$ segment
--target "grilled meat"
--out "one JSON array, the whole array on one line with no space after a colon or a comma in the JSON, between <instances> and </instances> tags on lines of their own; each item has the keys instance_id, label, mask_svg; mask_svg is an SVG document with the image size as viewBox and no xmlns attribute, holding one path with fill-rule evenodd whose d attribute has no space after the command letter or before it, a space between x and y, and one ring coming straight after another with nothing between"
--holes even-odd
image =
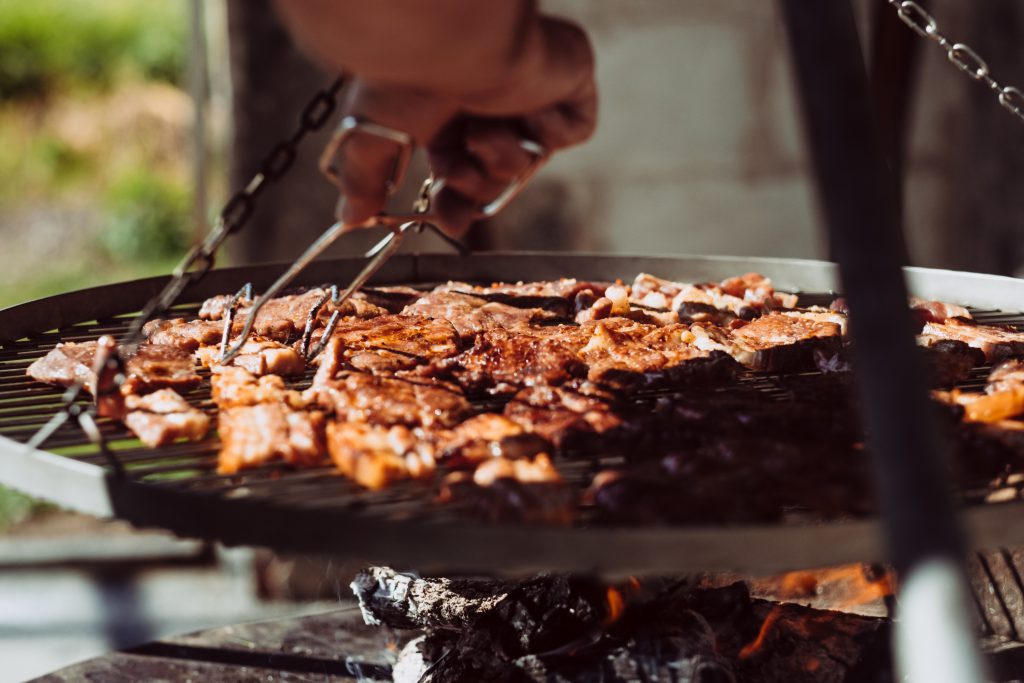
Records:
<instances>
[{"instance_id":1,"label":"grilled meat","mask_svg":"<svg viewBox=\"0 0 1024 683\"><path fill-rule=\"evenodd\" d=\"M257 376L270 374L286 376L302 374L305 368L305 363L302 357L294 348L269 339L253 338L243 344L238 354L228 364L245 370ZM219 366L220 345L199 347L194 354L203 367Z\"/></svg>"},{"instance_id":2,"label":"grilled meat","mask_svg":"<svg viewBox=\"0 0 1024 683\"><path fill-rule=\"evenodd\" d=\"M160 389L144 396L130 395L124 400L127 413L124 419L126 426L146 445L152 448L171 443L180 438L184 438L190 441L198 441L205 437L210 428L210 418L203 412L191 406L173 389Z\"/></svg>"},{"instance_id":3,"label":"grilled meat","mask_svg":"<svg viewBox=\"0 0 1024 683\"><path fill-rule=\"evenodd\" d=\"M974 367L981 365L985 360L983 353L962 341L942 338L922 334L917 336L917 345L923 349L928 367L935 385L941 387L948 387L967 379Z\"/></svg>"},{"instance_id":4,"label":"grilled meat","mask_svg":"<svg viewBox=\"0 0 1024 683\"><path fill-rule=\"evenodd\" d=\"M1024 360L1018 359L1011 359L1000 363L991 370L987 380L986 393L997 393L1020 388L1024 388Z\"/></svg>"},{"instance_id":5,"label":"grilled meat","mask_svg":"<svg viewBox=\"0 0 1024 683\"><path fill-rule=\"evenodd\" d=\"M313 288L304 291L273 298L266 302L256 317L253 328L257 335L280 341L285 341L301 336L313 309L318 303L323 302L314 319L314 326L322 326L335 311L339 311L341 316L366 319L389 313L386 309L368 301L366 295L358 292L339 307L332 304L328 297L328 291L323 288ZM226 314L231 295L219 295L206 300L199 311L200 318L213 321L222 319ZM243 322L251 309L252 301L242 300L234 318Z\"/></svg>"},{"instance_id":6,"label":"grilled meat","mask_svg":"<svg viewBox=\"0 0 1024 683\"><path fill-rule=\"evenodd\" d=\"M327 347L317 359L320 364L326 363L336 369L348 366L355 369L376 374L390 374L403 370L408 370L433 361L455 355L460 347L460 340L452 324L445 320L407 315L387 315L368 320L343 321L338 324Z\"/></svg>"},{"instance_id":7,"label":"grilled meat","mask_svg":"<svg viewBox=\"0 0 1024 683\"><path fill-rule=\"evenodd\" d=\"M993 362L1006 358L1024 355L1024 333L1010 327L1002 327L977 324L971 321L958 318L952 318L940 323L929 322L924 325L921 333L938 338L962 341L983 352L987 361Z\"/></svg>"},{"instance_id":8,"label":"grilled meat","mask_svg":"<svg viewBox=\"0 0 1024 683\"><path fill-rule=\"evenodd\" d=\"M332 461L340 472L365 488L376 490L402 479L427 477L435 471L435 459L433 447L415 431L401 425L385 426L360 423L330 422L327 426L327 449Z\"/></svg>"},{"instance_id":9,"label":"grilled meat","mask_svg":"<svg viewBox=\"0 0 1024 683\"><path fill-rule=\"evenodd\" d=\"M495 458L481 463L475 472L454 472L443 479L438 498L439 502L463 514L496 522L521 522L535 524L565 525L572 523L575 516L576 500L572 489L563 483L560 476L546 455L542 453L531 459L507 460L503 458Z\"/></svg>"},{"instance_id":10,"label":"grilled meat","mask_svg":"<svg viewBox=\"0 0 1024 683\"><path fill-rule=\"evenodd\" d=\"M225 408L256 405L260 403L283 402L294 408L304 408L307 404L297 391L287 389L283 379L275 374L257 377L243 368L228 366L218 366L213 369L211 380L213 402L221 408Z\"/></svg>"},{"instance_id":11,"label":"grilled meat","mask_svg":"<svg viewBox=\"0 0 1024 683\"><path fill-rule=\"evenodd\" d=\"M750 322L728 330L706 325L694 325L691 329L695 345L703 349L723 351L748 368L770 372L788 372L814 369L816 352L826 358L834 356L842 350L842 326L830 317L838 314L819 311L788 311L767 314Z\"/></svg>"},{"instance_id":12,"label":"grilled meat","mask_svg":"<svg viewBox=\"0 0 1024 683\"><path fill-rule=\"evenodd\" d=\"M634 280L632 287L632 300L653 308L668 308L678 313L681 322L710 322L718 324L726 324L736 319L750 320L768 310L796 307L797 298L793 295L779 293L774 290L769 279L755 273L725 280L721 284L707 283L694 284L670 281L642 273Z\"/></svg>"},{"instance_id":13,"label":"grilled meat","mask_svg":"<svg viewBox=\"0 0 1024 683\"><path fill-rule=\"evenodd\" d=\"M211 346L219 344L222 340L224 323L218 321L196 320L188 321L182 318L152 320L143 327L143 333L151 344L170 346L189 352L195 351L202 346ZM242 330L242 322L237 318L232 325L232 337L240 334Z\"/></svg>"},{"instance_id":14,"label":"grilled meat","mask_svg":"<svg viewBox=\"0 0 1024 683\"><path fill-rule=\"evenodd\" d=\"M326 410L335 414L337 420L382 425L400 425L429 428L453 426L470 414L473 408L456 388L427 380L404 379L352 372L343 372L336 376L328 376L322 365L311 387L304 394L307 401L317 403Z\"/></svg>"},{"instance_id":15,"label":"grilled meat","mask_svg":"<svg viewBox=\"0 0 1024 683\"><path fill-rule=\"evenodd\" d=\"M222 474L233 474L244 468L254 467L280 459L297 466L307 466L321 464L324 453L324 416L318 411L296 410L284 402L273 401L221 409L218 419L218 431L222 444L218 459L218 472Z\"/></svg>"},{"instance_id":16,"label":"grilled meat","mask_svg":"<svg viewBox=\"0 0 1024 683\"><path fill-rule=\"evenodd\" d=\"M493 283L488 286L476 286L462 282L449 282L436 288L434 292L459 292L472 295L490 301L508 304L520 308L540 308L564 318L570 317L603 295L611 283L583 281L570 278L563 278L559 280L509 283Z\"/></svg>"},{"instance_id":17,"label":"grilled meat","mask_svg":"<svg viewBox=\"0 0 1024 683\"><path fill-rule=\"evenodd\" d=\"M613 318L583 326L584 333L590 336L578 355L587 365L587 376L590 381L604 386L626 391L642 388L662 388L719 383L732 379L737 368L736 363L721 351L703 349L695 345L688 326L678 323L659 327L635 322L621 318Z\"/></svg>"},{"instance_id":18,"label":"grilled meat","mask_svg":"<svg viewBox=\"0 0 1024 683\"><path fill-rule=\"evenodd\" d=\"M561 449L581 448L590 443L606 446L628 436L634 431L621 411L617 409L615 396L593 385L575 385L571 384L559 387L543 386L529 387L518 392L504 408L504 415L527 430L548 440Z\"/></svg>"},{"instance_id":19,"label":"grilled meat","mask_svg":"<svg viewBox=\"0 0 1024 683\"><path fill-rule=\"evenodd\" d=\"M283 380L278 375L255 376L241 367L216 367L212 379L213 399L220 409L218 420L218 431L222 444L218 460L218 473L233 474L244 468L253 467L280 459L294 465L313 465L321 463L325 452L324 439L324 417L322 412L308 409L298 392L286 388Z\"/></svg>"},{"instance_id":20,"label":"grilled meat","mask_svg":"<svg viewBox=\"0 0 1024 683\"><path fill-rule=\"evenodd\" d=\"M721 438L692 450L673 453L654 463L646 462L632 467L605 471L596 475L584 499L595 507L602 521L612 523L714 523L765 522L796 513L812 515L812 519L830 519L869 512L872 504L868 479L869 468L864 454L855 448L843 449L832 443L824 447L811 443L734 436Z\"/></svg>"},{"instance_id":21,"label":"grilled meat","mask_svg":"<svg viewBox=\"0 0 1024 683\"><path fill-rule=\"evenodd\" d=\"M480 333L486 330L497 329L519 330L544 321L556 319L556 315L542 308L522 308L456 291L436 291L425 295L404 309L403 314L446 320L452 324L463 340L471 340Z\"/></svg>"},{"instance_id":22,"label":"grilled meat","mask_svg":"<svg viewBox=\"0 0 1024 683\"><path fill-rule=\"evenodd\" d=\"M472 465L494 459L516 460L551 451L551 443L542 437L529 431L521 425L499 414L485 413L470 418L453 428L429 435L436 447L439 461L452 468Z\"/></svg>"},{"instance_id":23,"label":"grilled meat","mask_svg":"<svg viewBox=\"0 0 1024 683\"><path fill-rule=\"evenodd\" d=\"M140 344L134 354L125 359L126 378L121 387L122 395L146 393L161 388L189 389L199 384L201 378L196 374L194 361L190 354L175 347L156 344ZM95 393L96 377L93 368L98 342L71 343L60 343L45 356L32 363L26 373L35 380L49 384L67 387L78 381L91 393Z\"/></svg>"},{"instance_id":24,"label":"grilled meat","mask_svg":"<svg viewBox=\"0 0 1024 683\"><path fill-rule=\"evenodd\" d=\"M911 296L910 301L911 308L922 325L930 322L935 323L941 323L953 318L959 318L967 320L973 319L970 312L964 307L944 302L926 300Z\"/></svg>"},{"instance_id":25,"label":"grilled meat","mask_svg":"<svg viewBox=\"0 0 1024 683\"><path fill-rule=\"evenodd\" d=\"M511 393L522 387L541 385L557 385L586 374L586 366L577 353L585 345L586 339L580 328L573 326L552 326L513 331L502 329L487 330L479 335L470 349L456 356L439 361L422 369L422 374L453 379L469 393L491 392L500 394Z\"/></svg>"}]
</instances>

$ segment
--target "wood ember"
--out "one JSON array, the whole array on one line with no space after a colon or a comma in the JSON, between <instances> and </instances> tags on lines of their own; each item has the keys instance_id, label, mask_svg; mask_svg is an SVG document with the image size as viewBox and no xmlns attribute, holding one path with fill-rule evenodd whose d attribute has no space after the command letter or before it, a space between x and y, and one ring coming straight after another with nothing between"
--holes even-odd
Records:
<instances>
[{"instance_id":1,"label":"wood ember","mask_svg":"<svg viewBox=\"0 0 1024 683\"><path fill-rule=\"evenodd\" d=\"M351 584L366 623L406 629L420 628L457 629L468 628L481 615L492 608L505 597L512 584L497 581L455 580L446 578L424 579L407 574L399 573L388 567L370 567L358 573Z\"/></svg>"},{"instance_id":2,"label":"wood ember","mask_svg":"<svg viewBox=\"0 0 1024 683\"><path fill-rule=\"evenodd\" d=\"M353 586L369 623L401 628L424 627L427 633L407 643L394 667L395 682L452 683L495 681L500 683L561 682L627 683L661 680L679 683L809 681L835 683L891 681L888 620L753 599L743 583L700 589L687 582L666 580L608 586L581 576L541 575L515 585L487 579L466 580L422 579L395 574L392 570L376 567L360 574Z\"/></svg>"}]
</instances>

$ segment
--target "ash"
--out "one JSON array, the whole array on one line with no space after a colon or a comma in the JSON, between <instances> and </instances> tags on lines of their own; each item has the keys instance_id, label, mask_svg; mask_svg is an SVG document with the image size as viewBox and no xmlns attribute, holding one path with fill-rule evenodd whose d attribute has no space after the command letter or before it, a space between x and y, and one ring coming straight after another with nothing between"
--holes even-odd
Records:
<instances>
[{"instance_id":1,"label":"ash","mask_svg":"<svg viewBox=\"0 0 1024 683\"><path fill-rule=\"evenodd\" d=\"M374 566L361 572L351 584L367 624L420 631L402 650L392 671L395 683L656 683L829 682L827 683L890 682L889 620L754 599L744 583L712 588L700 587L684 579L635 579L610 585L586 576L544 574L519 582L479 579L421 578Z\"/></svg>"}]
</instances>

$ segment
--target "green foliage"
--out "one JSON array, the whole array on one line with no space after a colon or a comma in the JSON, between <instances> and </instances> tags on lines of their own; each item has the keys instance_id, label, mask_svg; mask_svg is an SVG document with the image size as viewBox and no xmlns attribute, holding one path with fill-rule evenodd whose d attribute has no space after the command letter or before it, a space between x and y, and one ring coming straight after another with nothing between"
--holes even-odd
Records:
<instances>
[{"instance_id":1,"label":"green foliage","mask_svg":"<svg viewBox=\"0 0 1024 683\"><path fill-rule=\"evenodd\" d=\"M142 169L134 169L113 181L106 190L103 202L107 225L102 237L103 246L111 257L117 259L164 259L183 254L189 244L188 232L190 193L173 181Z\"/></svg>"},{"instance_id":2,"label":"green foliage","mask_svg":"<svg viewBox=\"0 0 1024 683\"><path fill-rule=\"evenodd\" d=\"M6 487L0 486L0 532L12 525L25 519L34 511L38 503L29 497Z\"/></svg>"},{"instance_id":3,"label":"green foliage","mask_svg":"<svg viewBox=\"0 0 1024 683\"><path fill-rule=\"evenodd\" d=\"M0 0L0 99L45 95L54 88L68 84L97 88L108 87L122 71L135 72L145 78L180 82L184 73L187 50L187 3L173 0Z\"/></svg>"}]
</instances>

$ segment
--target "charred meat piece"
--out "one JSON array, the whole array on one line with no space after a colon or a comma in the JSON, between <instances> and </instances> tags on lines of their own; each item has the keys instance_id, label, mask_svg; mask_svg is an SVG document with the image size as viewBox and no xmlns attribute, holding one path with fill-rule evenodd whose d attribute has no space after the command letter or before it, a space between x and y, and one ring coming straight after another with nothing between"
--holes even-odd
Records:
<instances>
[{"instance_id":1,"label":"charred meat piece","mask_svg":"<svg viewBox=\"0 0 1024 683\"><path fill-rule=\"evenodd\" d=\"M491 413L484 413L468 419L450 430L442 431L429 435L436 448L439 460L449 467L475 466L479 463L495 460L512 461L535 456L552 450L550 442L542 437L529 431L519 424L502 415Z\"/></svg>"},{"instance_id":2,"label":"charred meat piece","mask_svg":"<svg viewBox=\"0 0 1024 683\"><path fill-rule=\"evenodd\" d=\"M1024 333L1010 327L1005 327L982 325L958 318L952 318L940 323L929 322L924 325L922 334L942 339L961 341L983 352L987 361L993 362L1006 358L1024 355Z\"/></svg>"},{"instance_id":3,"label":"charred meat piece","mask_svg":"<svg viewBox=\"0 0 1024 683\"><path fill-rule=\"evenodd\" d=\"M385 426L356 423L332 422L327 425L327 449L333 463L342 474L368 489L377 490L402 479L427 477L435 471L435 456L431 444L415 431L401 425Z\"/></svg>"},{"instance_id":4,"label":"charred meat piece","mask_svg":"<svg viewBox=\"0 0 1024 683\"><path fill-rule=\"evenodd\" d=\"M182 437L190 441L200 441L209 431L210 419L206 414L190 405L177 393L171 389L161 389L143 396L130 395L125 398L127 414L124 420L127 427L146 445L152 448L171 443Z\"/></svg>"},{"instance_id":5,"label":"charred meat piece","mask_svg":"<svg viewBox=\"0 0 1024 683\"><path fill-rule=\"evenodd\" d=\"M942 338L923 334L917 336L917 343L922 349L925 355L926 362L936 386L943 387L952 386L968 378L973 368L984 363L985 359L982 352L962 341Z\"/></svg>"},{"instance_id":6,"label":"charred meat piece","mask_svg":"<svg viewBox=\"0 0 1024 683\"><path fill-rule=\"evenodd\" d=\"M312 385L304 394L306 399L335 414L337 420L382 425L404 425L410 427L452 427L470 414L473 409L457 388L423 379L385 377L353 372L343 372L335 376L328 376L322 365Z\"/></svg>"},{"instance_id":7,"label":"charred meat piece","mask_svg":"<svg viewBox=\"0 0 1024 683\"><path fill-rule=\"evenodd\" d=\"M232 407L221 409L218 419L218 430L222 443L218 461L218 472L222 474L234 474L244 468L254 467L280 459L295 466L308 466L321 464L324 453L324 415L317 411L296 410L284 402L264 402L252 405Z\"/></svg>"},{"instance_id":8,"label":"charred meat piece","mask_svg":"<svg viewBox=\"0 0 1024 683\"><path fill-rule=\"evenodd\" d=\"M286 341L300 336L304 331L311 312L318 303L329 297L328 290L323 288L313 288L307 290L270 299L260 310L254 322L254 331L258 335L279 341ZM330 302L329 298L322 304L313 319L315 326L322 326L336 310L342 317L370 318L389 313L386 309L367 301L366 295L357 292L339 308ZM199 313L201 319L214 321L221 320L226 314L226 310L232 296L220 295L204 301ZM252 301L242 300L236 312L235 321L244 321L251 309Z\"/></svg>"},{"instance_id":9,"label":"charred meat piece","mask_svg":"<svg viewBox=\"0 0 1024 683\"><path fill-rule=\"evenodd\" d=\"M643 388L663 388L720 383L732 379L737 368L736 363L726 354L717 350L706 350L694 344L689 326L678 323L659 327L635 322L621 318L613 318L583 326L583 331L590 337L578 355L588 365L587 378L596 384L625 391Z\"/></svg>"},{"instance_id":10,"label":"charred meat piece","mask_svg":"<svg viewBox=\"0 0 1024 683\"><path fill-rule=\"evenodd\" d=\"M691 329L696 345L701 348L719 350L727 353L744 366L754 370L779 373L815 369L815 354L827 358L840 354L842 346L842 327L828 317L833 314L814 311L809 312L781 312L767 314L747 324L728 330L706 325L694 325Z\"/></svg>"},{"instance_id":11,"label":"charred meat piece","mask_svg":"<svg viewBox=\"0 0 1024 683\"><path fill-rule=\"evenodd\" d=\"M518 330L543 321L556 319L556 315L541 308L521 308L456 291L437 291L427 294L405 308L404 314L447 320L454 326L462 339L471 340L484 330L499 329Z\"/></svg>"},{"instance_id":12,"label":"charred meat piece","mask_svg":"<svg viewBox=\"0 0 1024 683\"><path fill-rule=\"evenodd\" d=\"M270 374L286 376L302 374L305 368L305 363L302 357L293 347L268 339L253 338L244 343L239 352L227 365L242 368L257 376ZM221 353L220 346L203 346L196 350L195 355L203 367L218 367Z\"/></svg>"},{"instance_id":13,"label":"charred meat piece","mask_svg":"<svg viewBox=\"0 0 1024 683\"><path fill-rule=\"evenodd\" d=\"M577 354L587 341L580 328L573 326L553 326L513 331L501 329L489 330L480 334L470 349L456 356L432 364L422 369L424 375L453 379L468 393L490 392L500 394L513 393L521 387L544 385L557 385L586 374L586 366Z\"/></svg>"},{"instance_id":14,"label":"charred meat piece","mask_svg":"<svg viewBox=\"0 0 1024 683\"><path fill-rule=\"evenodd\" d=\"M460 347L460 340L453 326L447 320L405 315L387 315L368 320L343 321L338 324L326 348L318 357L317 362L339 369L347 366L359 370L376 374L391 374L455 355Z\"/></svg>"},{"instance_id":15,"label":"charred meat piece","mask_svg":"<svg viewBox=\"0 0 1024 683\"><path fill-rule=\"evenodd\" d=\"M626 438L634 431L618 406L615 396L595 386L570 384L559 387L543 386L529 387L518 392L504 408L504 415L527 430L545 438L561 449L582 448L589 444L607 446L610 441Z\"/></svg>"},{"instance_id":16,"label":"charred meat piece","mask_svg":"<svg viewBox=\"0 0 1024 683\"><path fill-rule=\"evenodd\" d=\"M123 395L144 393L161 388L189 389L197 385L202 379L196 374L194 360L190 354L176 347L154 344L140 344L135 353L125 359L127 375L120 389ZM67 387L79 380L89 392L94 393L96 378L93 368L97 347L97 342L72 343L60 343L46 355L30 365L26 374L40 382Z\"/></svg>"}]
</instances>

